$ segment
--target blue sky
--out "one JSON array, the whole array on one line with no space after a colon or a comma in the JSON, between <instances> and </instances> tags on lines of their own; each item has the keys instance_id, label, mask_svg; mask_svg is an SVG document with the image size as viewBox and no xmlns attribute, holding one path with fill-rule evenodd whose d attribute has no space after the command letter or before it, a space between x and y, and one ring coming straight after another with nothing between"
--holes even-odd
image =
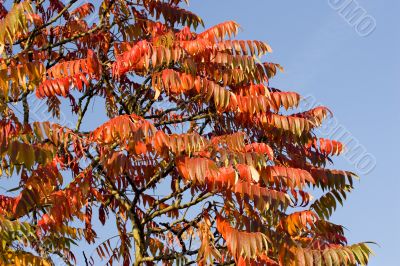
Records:
<instances>
[{"instance_id":1,"label":"blue sky","mask_svg":"<svg viewBox=\"0 0 400 266\"><path fill-rule=\"evenodd\" d=\"M397 204L397 197L400 181L396 169L398 158L394 152L400 149L400 145L395 136L400 132L399 104L400 94L400 33L398 27L400 19L397 13L400 9L400 2L395 0L372 1L360 0L287 1L259 0L233 1L223 0L191 0L189 9L202 17L208 27L227 20L235 20L244 28L237 38L244 39L255 39L265 41L271 45L275 52L267 57L268 61L279 63L285 68L285 72L270 82L272 86L285 90L296 91L319 104L326 105L333 111L338 128L345 129L346 133L364 149L364 154L368 154L376 160L375 168L367 174L362 175L364 171L358 167L356 161L345 158L336 160L334 168L350 170L361 174L361 180L355 184L355 189L343 206L338 208L332 220L347 227L348 242L375 241L380 245L374 247L376 254L369 265L397 266L395 258L400 251L399 238L400 210ZM331 4L350 2L366 11L364 17L373 18L376 23L376 29L367 36L362 37ZM104 122L105 117L100 117L93 112L86 120L84 127L90 129ZM102 104L98 99L95 104Z\"/></svg>"},{"instance_id":2,"label":"blue sky","mask_svg":"<svg viewBox=\"0 0 400 266\"><path fill-rule=\"evenodd\" d=\"M400 21L400 2L395 0L373 1L361 0L353 1L353 5L364 9L369 18L375 18L377 28L369 35L362 38L338 11L332 8L332 4L346 2L341 0L303 1L249 0L245 1L211 0L192 0L189 8L202 17L208 26L227 20L236 20L243 29L238 38L264 40L272 46L274 53L269 57L271 61L282 64L286 71L271 83L276 87L285 90L294 90L305 96L311 96L332 110L339 124L345 128L376 160L376 166L370 173L362 176L360 181L355 184L356 189L350 196L344 206L339 208L333 216L333 221L347 226L349 242L374 241L380 245L373 248L376 254L370 265L399 266L396 258L400 251L399 237L400 211L397 198L400 181L397 169L398 159L397 152L400 148L396 136L400 130L399 104L400 94L400 33L399 29ZM336 161L335 167L354 171L358 168L355 162L345 158Z\"/></svg>"}]
</instances>

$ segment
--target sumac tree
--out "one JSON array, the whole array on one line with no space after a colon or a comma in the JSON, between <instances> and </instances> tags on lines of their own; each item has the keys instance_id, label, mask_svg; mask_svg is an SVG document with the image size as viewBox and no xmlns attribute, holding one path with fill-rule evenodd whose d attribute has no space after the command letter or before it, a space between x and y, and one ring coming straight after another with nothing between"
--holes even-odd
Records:
<instances>
[{"instance_id":1,"label":"sumac tree","mask_svg":"<svg viewBox=\"0 0 400 266\"><path fill-rule=\"evenodd\" d=\"M315 130L332 112L322 106L307 110L297 110L302 97L295 92L282 91L271 86L270 79L283 67L271 62L264 62L264 56L272 50L262 41L234 39L240 26L231 20L205 29L201 17L183 8L182 0L159 1L155 0L106 0L93 4L77 5L77 1L37 0L0 4L0 113L0 144L2 187L16 181L17 185L7 187L0 196L0 264L21 265L50 265L61 259L68 264L94 264L153 265L157 264L280 265L364 265L372 252L366 243L348 245L342 226L329 222L330 215L352 189L355 173L331 169L332 157L341 154L344 148L340 142L318 137ZM34 121L32 114L33 103L47 104L51 121ZM108 120L96 128L82 130L89 112ZM74 127L59 122L60 113L67 111ZM104 230L115 233L111 238L104 239L97 236ZM96 252L78 249L85 242L89 243Z\"/></svg>"}]
</instances>

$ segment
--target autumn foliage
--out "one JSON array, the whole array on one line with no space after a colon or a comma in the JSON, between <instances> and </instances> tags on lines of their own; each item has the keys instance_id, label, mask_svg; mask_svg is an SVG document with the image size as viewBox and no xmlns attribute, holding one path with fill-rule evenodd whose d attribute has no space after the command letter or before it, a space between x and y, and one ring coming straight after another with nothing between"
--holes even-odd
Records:
<instances>
[{"instance_id":1,"label":"autumn foliage","mask_svg":"<svg viewBox=\"0 0 400 266\"><path fill-rule=\"evenodd\" d=\"M186 0L140 0L136 1L110 0L79 4L75 0L25 1L0 5L0 144L2 187L0 198L0 265L49 265L61 261L67 264L90 265L141 265L172 264L225 265L367 265L371 251L366 243L348 244L342 226L329 222L330 216L353 188L354 172L332 169L332 158L341 154L345 148L340 142L318 137L316 130L332 113L324 106L299 111L301 96L297 93L273 88L270 81L282 68L279 64L268 62L269 45L261 41L236 39L240 26L231 20L206 29L200 17L184 8ZM44 121L33 116L34 103L46 104L51 118ZM95 129L86 125L91 114L106 121ZM62 112L66 112L70 123L64 123L59 119ZM86 241L93 251L81 248ZM104 230L113 235L104 238Z\"/></svg>"}]
</instances>

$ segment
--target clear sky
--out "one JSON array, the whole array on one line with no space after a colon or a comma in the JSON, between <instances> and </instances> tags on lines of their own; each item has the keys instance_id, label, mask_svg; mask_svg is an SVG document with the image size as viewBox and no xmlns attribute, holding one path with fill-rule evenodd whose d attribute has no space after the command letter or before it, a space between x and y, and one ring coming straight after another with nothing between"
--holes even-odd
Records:
<instances>
[{"instance_id":1,"label":"clear sky","mask_svg":"<svg viewBox=\"0 0 400 266\"><path fill-rule=\"evenodd\" d=\"M339 208L333 216L333 221L345 225L348 230L347 234L350 243L369 240L377 242L381 247L374 247L376 254L370 265L396 266L400 264L397 259L400 252L400 235L399 226L400 210L398 201L400 181L400 177L398 173L400 144L396 137L400 130L399 102L400 96L400 15L400 0L387 0L373 1L363 0L353 1L349 7L360 7L366 12L353 27L337 8L343 7L352 0L277 1L273 0L248 0L244 1L212 0L191 0L190 9L201 16L208 26L227 20L235 20L244 28L239 37L245 39L258 39L268 42L275 52L270 56L271 61L283 64L286 71L270 84L283 90L294 90L327 106L332 110L339 125L346 129L353 139L365 148L365 154L370 153L376 160L376 167L367 174L361 176L361 180L355 184L356 188L343 207ZM338 161L335 167L363 173L366 168L357 166L358 161L351 160L349 155ZM363 37L373 25L372 18L376 23L376 29L368 35Z\"/></svg>"}]
</instances>

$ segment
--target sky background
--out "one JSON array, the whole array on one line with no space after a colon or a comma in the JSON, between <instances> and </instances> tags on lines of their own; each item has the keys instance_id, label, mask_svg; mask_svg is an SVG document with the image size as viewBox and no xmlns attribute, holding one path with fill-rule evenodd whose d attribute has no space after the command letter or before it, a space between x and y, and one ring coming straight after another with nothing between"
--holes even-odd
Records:
<instances>
[{"instance_id":1,"label":"sky background","mask_svg":"<svg viewBox=\"0 0 400 266\"><path fill-rule=\"evenodd\" d=\"M240 24L243 29L238 38L243 39L258 39L270 44L274 52L269 56L270 61L280 63L286 70L276 79L271 81L272 85L283 90L294 90L305 96L312 96L316 101L329 107L333 112L337 121L376 159L376 166L369 174L363 175L343 207L339 207L333 217L333 221L346 226L349 242L374 241L380 245L373 247L377 255L371 260L370 265L375 266L379 265L392 266L400 265L398 258L400 251L400 235L399 226L400 210L398 202L400 179L397 168L400 164L397 153L400 149L400 145L397 139L400 129L399 103L400 95L400 18L398 14L400 10L400 0L385 0L377 1L359 0L354 2L376 20L376 28L369 36L361 37L354 28L330 4L341 0L286 1L260 0L233 1L223 0L191 0L189 9L201 16L208 27L226 20L234 20ZM357 166L350 160L342 159L336 161L335 168L351 170L357 172Z\"/></svg>"}]
</instances>

